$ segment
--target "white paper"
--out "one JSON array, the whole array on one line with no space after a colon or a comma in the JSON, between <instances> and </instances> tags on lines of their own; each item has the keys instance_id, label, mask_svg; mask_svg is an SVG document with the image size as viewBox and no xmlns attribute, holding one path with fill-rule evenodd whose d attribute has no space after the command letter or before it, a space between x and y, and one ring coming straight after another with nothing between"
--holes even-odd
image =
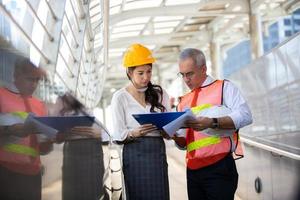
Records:
<instances>
[{"instance_id":1,"label":"white paper","mask_svg":"<svg viewBox=\"0 0 300 200\"><path fill-rule=\"evenodd\" d=\"M192 113L193 112L189 109L185 111L185 113L176 119L164 126L163 125L163 130L171 137L173 137L177 130L178 130L183 127L185 122L188 120L196 119L196 116Z\"/></svg>"},{"instance_id":2,"label":"white paper","mask_svg":"<svg viewBox=\"0 0 300 200\"><path fill-rule=\"evenodd\" d=\"M53 138L57 136L58 130L55 129L42 123L35 119L34 118L33 114L29 114L24 123L26 125L31 125L33 124L35 128L36 129L38 134L42 134L46 136L48 138ZM42 135L41 135L40 139L44 139Z\"/></svg>"},{"instance_id":3,"label":"white paper","mask_svg":"<svg viewBox=\"0 0 300 200\"><path fill-rule=\"evenodd\" d=\"M232 111L228 107L224 106L213 106L213 107L205 109L204 110L200 112L198 116L214 118L218 118L228 116ZM232 136L235 131L234 129L216 129L208 128L206 129L201 131L201 132L211 136L215 136L224 137Z\"/></svg>"},{"instance_id":4,"label":"white paper","mask_svg":"<svg viewBox=\"0 0 300 200\"><path fill-rule=\"evenodd\" d=\"M10 113L5 113L0 114L0 126L9 126L20 123L22 124L24 123L24 119L21 118ZM1 137L0 144L0 146L2 146L6 144L12 143L16 143L21 140L21 138L13 135L11 135L7 136Z\"/></svg>"},{"instance_id":5,"label":"white paper","mask_svg":"<svg viewBox=\"0 0 300 200\"><path fill-rule=\"evenodd\" d=\"M6 113L4 114L0 114L0 125L3 126L9 126L15 124L22 123L22 124L24 123L24 119L21 118L10 113Z\"/></svg>"},{"instance_id":6,"label":"white paper","mask_svg":"<svg viewBox=\"0 0 300 200\"><path fill-rule=\"evenodd\" d=\"M217 118L227 116L231 113L230 109L224 106L213 106L213 107L202 110L196 117L190 109L186 110L186 113L185 113L173 121L163 127L164 131L170 136L173 137L176 132L177 131L184 126L185 121L190 120L196 119L198 117L204 117ZM234 129L216 129L208 128L206 129L201 131L201 132L210 136L214 136L225 137L232 136L235 131Z\"/></svg>"}]
</instances>

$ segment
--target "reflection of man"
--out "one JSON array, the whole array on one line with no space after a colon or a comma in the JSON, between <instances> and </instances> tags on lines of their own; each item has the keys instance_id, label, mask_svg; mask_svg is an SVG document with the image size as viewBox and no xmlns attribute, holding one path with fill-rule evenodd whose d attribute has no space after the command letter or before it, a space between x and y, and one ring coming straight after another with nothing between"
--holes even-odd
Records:
<instances>
[{"instance_id":1,"label":"reflection of man","mask_svg":"<svg viewBox=\"0 0 300 200\"><path fill-rule=\"evenodd\" d=\"M180 74L186 84L192 91L182 97L178 106L178 110L181 111L188 107L193 107L205 104L218 105L224 105L233 111L228 116L216 118L203 117L199 117L195 120L186 121L186 127L189 127L186 132L186 138L180 137L173 138L179 146L186 146L187 150L186 156L187 164L187 175L188 195L190 200L207 199L220 199L233 200L238 181L238 175L232 153L237 153L238 148L238 137L237 132L230 137L214 137L206 135L201 131L208 128L219 129L238 129L252 123L252 118L251 113L247 104L240 92L231 82L224 80L216 80L206 74L206 61L203 53L196 49L185 49L180 55L179 66Z\"/></svg>"},{"instance_id":2,"label":"reflection of man","mask_svg":"<svg viewBox=\"0 0 300 200\"><path fill-rule=\"evenodd\" d=\"M47 144L42 145L38 143L34 128L23 124L24 120L30 111L38 116L42 116L46 115L46 109L43 103L32 95L36 89L39 81L45 76L45 72L31 63L27 58L17 59L15 64L14 79L14 85L6 88L0 88L0 115L2 118L0 126L0 138L1 142L0 151L0 199L10 200L11 199L41 200L41 164L39 155L41 151L39 150L49 147Z\"/></svg>"}]
</instances>

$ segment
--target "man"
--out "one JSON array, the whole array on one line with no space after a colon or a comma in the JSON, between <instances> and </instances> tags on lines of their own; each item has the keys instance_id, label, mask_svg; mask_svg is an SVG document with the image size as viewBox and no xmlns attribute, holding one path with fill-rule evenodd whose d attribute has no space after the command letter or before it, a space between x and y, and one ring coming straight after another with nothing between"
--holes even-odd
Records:
<instances>
[{"instance_id":1,"label":"man","mask_svg":"<svg viewBox=\"0 0 300 200\"><path fill-rule=\"evenodd\" d=\"M24 120L29 112L36 114L38 116L44 116L47 112L46 108L42 102L36 98L32 96L38 85L38 82L45 76L45 72L41 68L37 68L30 60L22 57L15 62L14 79L14 85L4 88L0 88L0 115L1 119L0 130L0 139L1 143L0 148L0 199L10 200L12 199L41 200L41 164L39 155L42 149L46 151L51 147L50 143L39 144L34 127L24 125Z\"/></svg>"},{"instance_id":2,"label":"man","mask_svg":"<svg viewBox=\"0 0 300 200\"><path fill-rule=\"evenodd\" d=\"M200 132L206 128L221 129L233 129L237 130L252 123L252 118L250 110L246 102L237 88L230 82L226 80L216 80L206 74L207 69L205 57L202 51L193 48L189 48L182 51L179 60L179 74L191 91L182 97L178 106L179 111L204 104L219 105L223 105L231 109L231 113L227 116L218 118L200 117L194 120L190 120L185 123L187 128L184 137L175 136L174 140L179 146L187 148L186 158L187 162L187 178L188 196L190 200L216 200L220 199L233 200L238 181L238 175L232 153L237 151L238 143L238 138L237 131L230 137L212 137Z\"/></svg>"}]
</instances>

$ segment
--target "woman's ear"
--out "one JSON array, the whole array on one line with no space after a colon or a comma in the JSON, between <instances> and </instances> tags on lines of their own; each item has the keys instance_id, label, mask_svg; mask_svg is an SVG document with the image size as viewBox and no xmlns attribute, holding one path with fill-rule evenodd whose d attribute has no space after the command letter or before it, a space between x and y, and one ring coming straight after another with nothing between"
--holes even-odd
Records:
<instances>
[{"instance_id":1,"label":"woman's ear","mask_svg":"<svg viewBox=\"0 0 300 200\"><path fill-rule=\"evenodd\" d=\"M127 72L127 76L130 81L132 78L133 71L129 70Z\"/></svg>"}]
</instances>

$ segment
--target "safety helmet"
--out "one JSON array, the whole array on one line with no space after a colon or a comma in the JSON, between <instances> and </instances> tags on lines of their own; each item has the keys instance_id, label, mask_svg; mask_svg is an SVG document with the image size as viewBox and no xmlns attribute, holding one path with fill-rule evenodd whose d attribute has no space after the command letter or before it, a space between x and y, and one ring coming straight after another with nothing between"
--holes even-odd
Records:
<instances>
[{"instance_id":1,"label":"safety helmet","mask_svg":"<svg viewBox=\"0 0 300 200\"><path fill-rule=\"evenodd\" d=\"M144 46L140 44L132 44L126 51L124 54L123 61L123 66L127 68L132 67L140 66L141 65L153 63L155 62L155 58L152 57L152 54L150 50Z\"/></svg>"}]
</instances>

